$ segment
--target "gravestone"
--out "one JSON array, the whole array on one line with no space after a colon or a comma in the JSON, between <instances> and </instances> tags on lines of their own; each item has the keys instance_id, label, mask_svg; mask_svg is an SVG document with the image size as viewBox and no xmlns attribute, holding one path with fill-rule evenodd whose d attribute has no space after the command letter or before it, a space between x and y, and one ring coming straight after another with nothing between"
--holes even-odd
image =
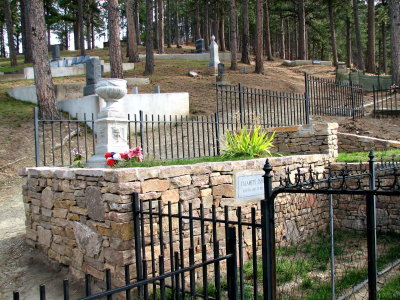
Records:
<instances>
[{"instance_id":1,"label":"gravestone","mask_svg":"<svg viewBox=\"0 0 400 300\"><path fill-rule=\"evenodd\" d=\"M52 49L52 61L55 61L60 59L60 46L58 45L53 45L51 49Z\"/></svg>"},{"instance_id":2,"label":"gravestone","mask_svg":"<svg viewBox=\"0 0 400 300\"><path fill-rule=\"evenodd\" d=\"M100 60L96 58L92 58L87 61L85 65L86 65L86 85L83 90L84 97L85 96L95 94L95 86L101 78L102 74L101 65Z\"/></svg>"},{"instance_id":3,"label":"gravestone","mask_svg":"<svg viewBox=\"0 0 400 300\"><path fill-rule=\"evenodd\" d=\"M154 89L154 93L161 93L160 88L160 86L155 86Z\"/></svg>"},{"instance_id":4,"label":"gravestone","mask_svg":"<svg viewBox=\"0 0 400 300\"><path fill-rule=\"evenodd\" d=\"M68 67L68 61L69 63L68 59L64 59L62 63L62 67Z\"/></svg>"},{"instance_id":5,"label":"gravestone","mask_svg":"<svg viewBox=\"0 0 400 300\"><path fill-rule=\"evenodd\" d=\"M216 79L216 85L230 85L230 83L227 79L227 75L225 73L225 67L223 63L219 63L217 68L218 72Z\"/></svg>"},{"instance_id":6,"label":"gravestone","mask_svg":"<svg viewBox=\"0 0 400 300\"><path fill-rule=\"evenodd\" d=\"M194 51L197 53L203 53L205 52L204 43L204 39L199 39L195 41L196 50Z\"/></svg>"},{"instance_id":7,"label":"gravestone","mask_svg":"<svg viewBox=\"0 0 400 300\"><path fill-rule=\"evenodd\" d=\"M77 62L75 63L79 64L83 62L83 58L85 58L83 56L79 56L77 59Z\"/></svg>"},{"instance_id":8,"label":"gravestone","mask_svg":"<svg viewBox=\"0 0 400 300\"><path fill-rule=\"evenodd\" d=\"M218 45L215 41L215 35L214 37L213 35L211 39L212 41L210 45L210 54L209 69L211 74L213 75L217 75L217 69L218 65L220 62L218 52Z\"/></svg>"},{"instance_id":9,"label":"gravestone","mask_svg":"<svg viewBox=\"0 0 400 300\"><path fill-rule=\"evenodd\" d=\"M345 62L338 62L337 67L337 72L341 72L342 73L347 72L347 67Z\"/></svg>"},{"instance_id":10,"label":"gravestone","mask_svg":"<svg viewBox=\"0 0 400 300\"><path fill-rule=\"evenodd\" d=\"M139 92L138 87L133 87L132 89L132 93L135 94L139 94Z\"/></svg>"},{"instance_id":11,"label":"gravestone","mask_svg":"<svg viewBox=\"0 0 400 300\"><path fill-rule=\"evenodd\" d=\"M240 74L248 74L249 73L248 68L249 67L244 66L246 67L242 67L240 70Z\"/></svg>"},{"instance_id":12,"label":"gravestone","mask_svg":"<svg viewBox=\"0 0 400 300\"><path fill-rule=\"evenodd\" d=\"M77 57L73 57L72 60L71 65L72 63L72 65L77 63Z\"/></svg>"},{"instance_id":13,"label":"gravestone","mask_svg":"<svg viewBox=\"0 0 400 300\"><path fill-rule=\"evenodd\" d=\"M262 176L264 172L260 171L239 171L234 174L234 178L235 196L237 202L257 201L263 199L264 199L264 181Z\"/></svg>"}]
</instances>

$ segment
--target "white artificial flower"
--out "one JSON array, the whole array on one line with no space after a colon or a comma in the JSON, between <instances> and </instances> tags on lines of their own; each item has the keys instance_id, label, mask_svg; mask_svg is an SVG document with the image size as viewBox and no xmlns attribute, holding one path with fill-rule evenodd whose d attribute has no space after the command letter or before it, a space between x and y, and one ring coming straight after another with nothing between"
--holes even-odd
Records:
<instances>
[{"instance_id":1,"label":"white artificial flower","mask_svg":"<svg viewBox=\"0 0 400 300\"><path fill-rule=\"evenodd\" d=\"M119 153L115 153L113 156L113 159L116 160L121 160L121 157Z\"/></svg>"}]
</instances>

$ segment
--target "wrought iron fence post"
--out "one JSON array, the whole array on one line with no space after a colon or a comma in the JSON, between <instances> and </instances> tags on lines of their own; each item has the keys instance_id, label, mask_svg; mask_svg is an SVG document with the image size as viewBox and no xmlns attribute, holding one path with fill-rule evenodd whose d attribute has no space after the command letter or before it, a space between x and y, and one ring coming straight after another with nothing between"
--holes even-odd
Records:
<instances>
[{"instance_id":1,"label":"wrought iron fence post","mask_svg":"<svg viewBox=\"0 0 400 300\"><path fill-rule=\"evenodd\" d=\"M215 118L215 125L216 139L217 155L220 155L220 136L219 123L219 119L218 112L217 112L214 114Z\"/></svg>"},{"instance_id":2,"label":"wrought iron fence post","mask_svg":"<svg viewBox=\"0 0 400 300\"><path fill-rule=\"evenodd\" d=\"M243 100L243 89L240 83L238 84L239 96L239 105L240 119L241 127L243 126L244 120L244 105Z\"/></svg>"},{"instance_id":3,"label":"wrought iron fence post","mask_svg":"<svg viewBox=\"0 0 400 300\"><path fill-rule=\"evenodd\" d=\"M275 232L274 209L274 202L275 196L272 195L272 185L273 177L271 173L272 167L267 159L263 169L265 173L263 176L264 178L264 191L265 199L261 201L261 211L262 217L261 221L262 225L262 255L263 277L263 299L268 300L276 299L276 289L275 254Z\"/></svg>"},{"instance_id":4,"label":"wrought iron fence post","mask_svg":"<svg viewBox=\"0 0 400 300\"><path fill-rule=\"evenodd\" d=\"M308 124L310 123L310 101L309 97L308 80L308 76L306 72L304 73L305 81L305 92L304 96L305 98L305 105L306 121L305 119L307 125Z\"/></svg>"},{"instance_id":5,"label":"wrought iron fence post","mask_svg":"<svg viewBox=\"0 0 400 300\"><path fill-rule=\"evenodd\" d=\"M350 82L351 91L351 95L352 109L352 117L354 121L355 119L355 101L354 94L355 90L354 86L352 82Z\"/></svg>"},{"instance_id":6,"label":"wrought iron fence post","mask_svg":"<svg viewBox=\"0 0 400 300\"><path fill-rule=\"evenodd\" d=\"M374 84L373 86L373 99L374 109L373 113L375 119L376 117L376 92Z\"/></svg>"},{"instance_id":7,"label":"wrought iron fence post","mask_svg":"<svg viewBox=\"0 0 400 300\"><path fill-rule=\"evenodd\" d=\"M236 236L236 231L235 227L227 227L227 241L226 250L227 254L232 254L232 256L227 259L227 275L228 295L228 299L238 299L238 293L237 276L238 272L237 267L237 259Z\"/></svg>"},{"instance_id":8,"label":"wrought iron fence post","mask_svg":"<svg viewBox=\"0 0 400 300\"><path fill-rule=\"evenodd\" d=\"M375 300L377 297L377 264L376 241L376 196L370 193L366 197L366 203L367 225L367 238L368 260L368 280L369 300ZM373 151L370 151L369 156L369 162L370 184L370 191L375 190L375 176L374 155Z\"/></svg>"},{"instance_id":9,"label":"wrought iron fence post","mask_svg":"<svg viewBox=\"0 0 400 300\"><path fill-rule=\"evenodd\" d=\"M144 126L143 115L143 111L141 110L139 111L140 131L141 147L144 153Z\"/></svg>"},{"instance_id":10,"label":"wrought iron fence post","mask_svg":"<svg viewBox=\"0 0 400 300\"><path fill-rule=\"evenodd\" d=\"M142 258L141 249L142 249L140 233L140 215L139 200L138 193L133 193L132 198L133 220L133 228L135 245L135 249L136 271L137 276L136 280L141 282L143 273ZM142 296L142 287L139 287L139 296Z\"/></svg>"},{"instance_id":11,"label":"wrought iron fence post","mask_svg":"<svg viewBox=\"0 0 400 300\"><path fill-rule=\"evenodd\" d=\"M35 157L36 167L39 167L40 165L40 161L39 137L39 112L38 107L34 107L34 134L35 152Z\"/></svg>"}]
</instances>

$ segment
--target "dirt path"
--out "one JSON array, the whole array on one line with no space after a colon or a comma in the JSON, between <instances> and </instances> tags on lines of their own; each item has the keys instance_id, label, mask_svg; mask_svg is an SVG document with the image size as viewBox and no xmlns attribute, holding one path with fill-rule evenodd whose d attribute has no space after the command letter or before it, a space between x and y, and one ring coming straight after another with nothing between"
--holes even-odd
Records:
<instances>
[{"instance_id":1,"label":"dirt path","mask_svg":"<svg viewBox=\"0 0 400 300\"><path fill-rule=\"evenodd\" d=\"M39 284L46 284L46 298L52 300L63 299L62 290L62 282L67 274L65 269L54 269L47 265L44 260L41 260L42 256L38 251L32 248L25 243L25 216L21 190L22 180L17 179L12 187L8 187L0 191L0 300L8 300L12 299L12 294L14 290L18 290L22 299L32 300L39 299ZM70 294L74 299L81 295L78 291L74 290Z\"/></svg>"}]
</instances>

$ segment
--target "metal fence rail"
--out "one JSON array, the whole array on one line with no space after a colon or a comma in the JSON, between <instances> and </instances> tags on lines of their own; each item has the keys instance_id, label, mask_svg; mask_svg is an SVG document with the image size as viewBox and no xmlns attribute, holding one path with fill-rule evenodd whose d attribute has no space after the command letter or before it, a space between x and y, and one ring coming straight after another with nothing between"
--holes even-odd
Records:
<instances>
[{"instance_id":1,"label":"metal fence rail","mask_svg":"<svg viewBox=\"0 0 400 300\"><path fill-rule=\"evenodd\" d=\"M217 111L220 117L220 122L229 122L233 123L237 126L244 125L250 126L253 124L258 124L264 127L273 127L297 125L309 123L308 105L305 96L301 94L290 93L245 87L240 84L236 86L229 85L217 86L216 90L217 98Z\"/></svg>"},{"instance_id":2,"label":"metal fence rail","mask_svg":"<svg viewBox=\"0 0 400 300\"><path fill-rule=\"evenodd\" d=\"M400 115L400 87L392 87L385 89L375 89L375 86L373 89L374 113L373 113L374 117L382 117L394 115Z\"/></svg>"},{"instance_id":3,"label":"metal fence rail","mask_svg":"<svg viewBox=\"0 0 400 300\"><path fill-rule=\"evenodd\" d=\"M363 92L362 87L349 83L339 83L332 80L314 77L307 74L305 74L306 95L309 99L310 114L317 115L327 115L350 116L354 118L364 116L364 109Z\"/></svg>"}]
</instances>

